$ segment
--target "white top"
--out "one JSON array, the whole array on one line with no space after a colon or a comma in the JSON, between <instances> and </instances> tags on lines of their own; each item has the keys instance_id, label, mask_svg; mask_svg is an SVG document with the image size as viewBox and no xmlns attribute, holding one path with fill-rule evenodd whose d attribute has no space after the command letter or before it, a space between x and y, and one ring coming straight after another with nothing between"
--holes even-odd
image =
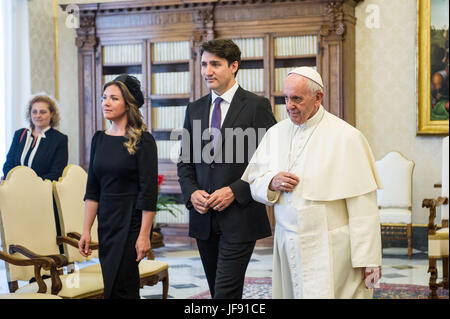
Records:
<instances>
[{"instance_id":1,"label":"white top","mask_svg":"<svg viewBox=\"0 0 450 319\"><path fill-rule=\"evenodd\" d=\"M21 155L20 163L23 165L27 154L31 146L34 139L31 133L32 133L32 129L31 128L27 130L27 135L23 151ZM42 130L39 134L37 138L36 144L30 155L29 159L28 160L27 166L31 168L34 157L39 145L42 138L46 138L45 132L49 130L52 126L48 126L48 127Z\"/></svg>"},{"instance_id":2,"label":"white top","mask_svg":"<svg viewBox=\"0 0 450 319\"><path fill-rule=\"evenodd\" d=\"M221 109L221 127L223 123L229 108L232 100L239 86L237 82L235 82L235 84L230 89L220 96L223 99L223 100L220 105ZM209 127L211 127L211 123L214 104L215 98L219 97L213 90L212 93L212 99L210 108L209 119Z\"/></svg>"}]
</instances>

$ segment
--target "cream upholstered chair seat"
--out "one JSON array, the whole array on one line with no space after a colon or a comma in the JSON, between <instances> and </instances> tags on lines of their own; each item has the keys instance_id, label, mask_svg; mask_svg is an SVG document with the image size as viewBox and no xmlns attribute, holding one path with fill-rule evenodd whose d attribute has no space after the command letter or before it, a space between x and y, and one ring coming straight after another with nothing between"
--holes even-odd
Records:
<instances>
[{"instance_id":1,"label":"cream upholstered chair seat","mask_svg":"<svg viewBox=\"0 0 450 319\"><path fill-rule=\"evenodd\" d=\"M429 235L428 240L428 253L429 257L440 258L447 256L448 258L449 254L449 228L447 227L448 228L443 228L439 230L433 235Z\"/></svg>"},{"instance_id":2,"label":"cream upholstered chair seat","mask_svg":"<svg viewBox=\"0 0 450 319\"><path fill-rule=\"evenodd\" d=\"M141 260L139 264L139 273L141 282L140 284L141 288L145 285L154 285L161 281L163 284L163 293L162 295L163 299L167 299L168 295L168 287L169 283L168 270L168 263L162 261L152 260ZM80 273L87 274L97 274L102 272L100 264L95 264L83 268L79 270Z\"/></svg>"},{"instance_id":3,"label":"cream upholstered chair seat","mask_svg":"<svg viewBox=\"0 0 450 319\"><path fill-rule=\"evenodd\" d=\"M0 299L62 299L62 298L56 295L49 294L35 293L12 293L8 294L0 294Z\"/></svg>"},{"instance_id":4,"label":"cream upholstered chair seat","mask_svg":"<svg viewBox=\"0 0 450 319\"><path fill-rule=\"evenodd\" d=\"M142 260L139 264L139 269L140 277L142 278L147 276L154 275L161 271L162 270L167 270L168 268L168 263L162 261L152 260ZM81 269L80 268L80 272L88 273L92 273L101 272L101 268L99 264L95 264L95 265L88 266Z\"/></svg>"},{"instance_id":5,"label":"cream upholstered chair seat","mask_svg":"<svg viewBox=\"0 0 450 319\"><path fill-rule=\"evenodd\" d=\"M74 299L83 299L102 294L104 289L102 276L98 276L98 274L85 274L81 275L77 273L65 275L60 276L62 282L64 283L62 288L57 295L63 298ZM35 293L38 289L37 283L32 283L20 288L14 292L17 294L26 294ZM48 287L51 286L51 279L49 278L44 280L44 281ZM49 290L47 290L47 294L50 294Z\"/></svg>"},{"instance_id":6,"label":"cream upholstered chair seat","mask_svg":"<svg viewBox=\"0 0 450 319\"><path fill-rule=\"evenodd\" d=\"M68 265L66 256L60 255L57 239L53 204L52 183L48 180L42 180L31 168L20 166L12 169L0 186L0 216L3 252L11 251L13 247L20 248L10 255L18 257L25 255L55 256L57 262L52 270L55 277L60 279L61 287L58 287L58 281L53 282L49 279L45 282L48 288L46 292L56 294L63 298L95 298L103 295L103 285L102 276L97 274L79 274L76 278L69 275L56 275L63 267ZM17 280L28 281L35 276L33 266L22 267L6 264L8 279L12 292L23 293L34 293L38 291L37 283L29 284L17 290ZM21 247L29 251L22 250Z\"/></svg>"},{"instance_id":7,"label":"cream upholstered chair seat","mask_svg":"<svg viewBox=\"0 0 450 319\"><path fill-rule=\"evenodd\" d=\"M381 208L379 209L380 219L381 223L403 224L406 224L411 223L411 212L409 209L395 208Z\"/></svg>"},{"instance_id":8,"label":"cream upholstered chair seat","mask_svg":"<svg viewBox=\"0 0 450 319\"><path fill-rule=\"evenodd\" d=\"M414 167L414 162L408 159L398 152L394 151L388 153L380 160L376 162L377 169L381 180L382 189L377 190L377 202L379 207L380 219L382 230L382 238L386 240L407 240L409 258L412 258L412 179Z\"/></svg>"},{"instance_id":9,"label":"cream upholstered chair seat","mask_svg":"<svg viewBox=\"0 0 450 319\"><path fill-rule=\"evenodd\" d=\"M64 169L62 177L58 181L54 181L53 185L61 227L62 234L76 233L80 233L83 228L84 210L84 203L83 199L86 188L87 178L87 174L81 166L71 164ZM141 281L141 287L145 284L153 285L161 281L163 282L163 298L167 298L168 292L168 263L154 260L142 260L139 264L139 270ZM79 253L78 249L73 249L69 246L65 246L66 251L70 261L80 262L86 259ZM101 276L101 268L99 264L95 264L79 269L80 274L89 274ZM98 242L97 223L96 218L91 229L91 237L93 242ZM98 252L94 249L92 256L98 256Z\"/></svg>"}]
</instances>

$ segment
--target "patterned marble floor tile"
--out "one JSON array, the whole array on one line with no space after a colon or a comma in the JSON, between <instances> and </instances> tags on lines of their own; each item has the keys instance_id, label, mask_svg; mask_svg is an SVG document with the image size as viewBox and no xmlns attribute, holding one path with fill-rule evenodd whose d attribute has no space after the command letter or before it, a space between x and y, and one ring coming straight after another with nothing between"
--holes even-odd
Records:
<instances>
[{"instance_id":1,"label":"patterned marble floor tile","mask_svg":"<svg viewBox=\"0 0 450 319\"><path fill-rule=\"evenodd\" d=\"M177 284L175 285L171 285L169 286L177 289L178 289L195 288L200 286L193 284Z\"/></svg>"},{"instance_id":2,"label":"patterned marble floor tile","mask_svg":"<svg viewBox=\"0 0 450 319\"><path fill-rule=\"evenodd\" d=\"M399 265L397 266L392 266L392 268L404 270L402 269L412 269L416 267L409 265Z\"/></svg>"},{"instance_id":3,"label":"patterned marble floor tile","mask_svg":"<svg viewBox=\"0 0 450 319\"><path fill-rule=\"evenodd\" d=\"M399 274L383 274L383 277L388 278L396 278L407 277L407 276Z\"/></svg>"},{"instance_id":4,"label":"patterned marble floor tile","mask_svg":"<svg viewBox=\"0 0 450 319\"><path fill-rule=\"evenodd\" d=\"M161 294L147 295L143 295L141 292L141 299L161 299ZM174 297L172 295L168 294L168 299L174 299Z\"/></svg>"},{"instance_id":5,"label":"patterned marble floor tile","mask_svg":"<svg viewBox=\"0 0 450 319\"><path fill-rule=\"evenodd\" d=\"M190 268L193 266L186 264L180 264L178 265L171 265L171 268L176 268L174 269L183 268Z\"/></svg>"}]
</instances>

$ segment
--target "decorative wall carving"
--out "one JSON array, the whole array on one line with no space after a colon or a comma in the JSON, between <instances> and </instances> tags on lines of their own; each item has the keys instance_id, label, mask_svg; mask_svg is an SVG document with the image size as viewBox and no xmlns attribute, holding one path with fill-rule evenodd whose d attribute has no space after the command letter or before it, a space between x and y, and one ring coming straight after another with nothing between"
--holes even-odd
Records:
<instances>
[{"instance_id":1,"label":"decorative wall carving","mask_svg":"<svg viewBox=\"0 0 450 319\"><path fill-rule=\"evenodd\" d=\"M76 46L80 49L92 49L96 47L98 43L98 39L96 36L96 17L95 12L94 14L84 15L80 15L80 27L77 31L77 37L75 42Z\"/></svg>"},{"instance_id":2,"label":"decorative wall carving","mask_svg":"<svg viewBox=\"0 0 450 319\"><path fill-rule=\"evenodd\" d=\"M201 43L210 40L214 38L214 7L210 6L212 7L199 9L195 11L194 17L195 27L196 29L193 34L193 39L195 43Z\"/></svg>"},{"instance_id":3,"label":"decorative wall carving","mask_svg":"<svg viewBox=\"0 0 450 319\"><path fill-rule=\"evenodd\" d=\"M110 29L138 27L142 27L150 25L158 25L163 26L181 24L188 24L192 23L192 15L188 13L188 14L181 15L176 12L153 12L151 13L143 13L135 14L125 13L117 15L99 15L97 19L97 27L100 29Z\"/></svg>"},{"instance_id":4,"label":"decorative wall carving","mask_svg":"<svg viewBox=\"0 0 450 319\"><path fill-rule=\"evenodd\" d=\"M315 4L315 3L307 5L299 5L292 1L280 3L278 6L271 6L270 10L267 10L267 6L261 5L258 3L252 4L247 1L247 3L238 0L237 3L233 5L221 3L215 7L218 9L215 13L216 21L223 21L230 22L235 21L258 20L297 18L305 17L306 18L314 16L320 17L323 12L323 8L319 3ZM240 5L245 4L244 10L236 10L232 8L238 4ZM285 9L289 6L289 10Z\"/></svg>"},{"instance_id":5,"label":"decorative wall carving","mask_svg":"<svg viewBox=\"0 0 450 319\"><path fill-rule=\"evenodd\" d=\"M329 30L333 32L337 35L339 36L343 36L345 32L344 17L343 2L344 1L341 0L337 1L330 1L327 5L327 13L329 17L330 22L329 23Z\"/></svg>"}]
</instances>

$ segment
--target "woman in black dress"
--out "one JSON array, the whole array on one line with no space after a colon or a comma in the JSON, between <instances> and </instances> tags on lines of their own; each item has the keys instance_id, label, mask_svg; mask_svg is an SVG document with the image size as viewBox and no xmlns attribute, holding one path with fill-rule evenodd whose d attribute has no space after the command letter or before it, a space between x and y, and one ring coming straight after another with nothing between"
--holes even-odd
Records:
<instances>
[{"instance_id":1,"label":"woman in black dress","mask_svg":"<svg viewBox=\"0 0 450 319\"><path fill-rule=\"evenodd\" d=\"M145 103L139 82L135 77L123 74L106 84L103 89L102 108L105 119L110 120L112 124L108 130L96 132L92 140L85 201L85 217L83 233L79 243L80 253L84 256L90 255L89 245L91 240L90 232L94 219L98 215L99 256L103 277L105 298L139 298L139 275L138 264L146 255L150 248L150 232L156 209L157 195L157 149L153 136L148 132L138 108Z\"/></svg>"}]
</instances>

